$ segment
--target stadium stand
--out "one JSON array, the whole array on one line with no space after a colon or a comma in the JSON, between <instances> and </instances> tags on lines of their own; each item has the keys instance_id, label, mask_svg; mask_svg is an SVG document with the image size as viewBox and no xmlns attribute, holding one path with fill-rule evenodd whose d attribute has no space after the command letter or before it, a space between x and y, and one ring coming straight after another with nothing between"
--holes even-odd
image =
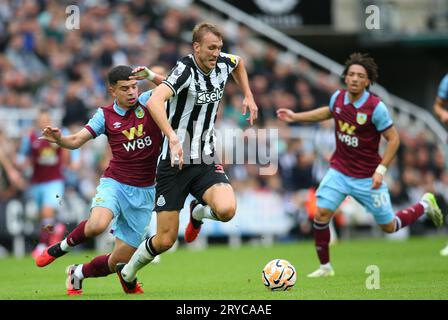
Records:
<instances>
[{"instance_id":1,"label":"stadium stand","mask_svg":"<svg viewBox=\"0 0 448 320\"><path fill-rule=\"evenodd\" d=\"M225 36L223 51L237 54L245 59L251 85L260 110L259 119L254 130L267 129L267 134L279 134L275 144L279 154L270 160L279 166L268 175L259 175L260 161L248 164L225 164L226 170L238 196L238 215L230 224L207 224L201 234L204 238L227 237L237 245L245 237L266 242L280 240L308 238L312 230L311 223L315 208L314 190L326 169L334 141L331 122L314 125L297 125L287 126L276 119L275 110L279 105L298 111L308 110L328 103L331 94L340 86L337 66L311 60L278 43L259 36L256 27L233 20L223 20L220 12L207 8L185 1L80 1L80 30L66 29L66 1L0 1L0 147L14 164L21 136L28 131L39 108L51 109L55 124L74 130L82 126L98 107L111 101L104 83L106 71L111 67L119 64L140 65L160 65L170 70L177 59L190 51L190 30L199 20L210 19L222 26ZM402 143L397 157L387 176L394 206L401 207L416 202L424 191L435 192L446 213L448 199L448 173L445 168L446 156L439 142L447 135L428 113L397 97L387 96L387 101L400 132ZM23 255L32 245L27 243L34 241L36 216L20 188L16 188L0 164L0 241L17 255ZM76 223L88 216L89 200L94 194L96 182L108 156L104 140L91 141L81 152L82 162L81 169L67 176L68 192L61 204L61 215L67 224ZM239 110L242 98L234 84L229 82L220 111L220 130L242 128L235 141L250 133L247 123ZM334 226L340 237L354 237L357 231L368 229L368 235L378 236L369 216L356 209L356 204L349 198ZM426 233L435 230L423 219L410 233ZM181 232L188 221L188 213L181 215ZM379 94L388 94L382 88L376 87ZM100 248L108 237L97 243ZM257 156L246 154L249 159ZM25 178L29 172L22 172Z\"/></svg>"}]
</instances>

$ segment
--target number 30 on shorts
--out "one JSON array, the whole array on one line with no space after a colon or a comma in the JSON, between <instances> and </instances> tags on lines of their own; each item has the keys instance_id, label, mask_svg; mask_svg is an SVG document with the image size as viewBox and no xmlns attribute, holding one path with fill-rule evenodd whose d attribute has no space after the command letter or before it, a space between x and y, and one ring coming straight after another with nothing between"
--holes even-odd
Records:
<instances>
[{"instance_id":1,"label":"number 30 on shorts","mask_svg":"<svg viewBox=\"0 0 448 320\"><path fill-rule=\"evenodd\" d=\"M381 207L388 205L388 197L387 192L383 192L379 193L373 193L371 194L373 202L374 207L378 208Z\"/></svg>"}]
</instances>

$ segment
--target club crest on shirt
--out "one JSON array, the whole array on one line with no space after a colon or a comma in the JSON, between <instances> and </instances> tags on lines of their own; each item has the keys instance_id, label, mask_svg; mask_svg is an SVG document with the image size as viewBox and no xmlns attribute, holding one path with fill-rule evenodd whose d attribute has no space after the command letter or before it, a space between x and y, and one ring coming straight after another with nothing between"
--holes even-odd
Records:
<instances>
[{"instance_id":1,"label":"club crest on shirt","mask_svg":"<svg viewBox=\"0 0 448 320\"><path fill-rule=\"evenodd\" d=\"M367 114L358 112L357 114L356 121L359 125L362 125L366 123L367 119Z\"/></svg>"},{"instance_id":2,"label":"club crest on shirt","mask_svg":"<svg viewBox=\"0 0 448 320\"><path fill-rule=\"evenodd\" d=\"M139 106L135 109L134 113L135 112L136 117L140 119L144 117L144 111L141 106Z\"/></svg>"},{"instance_id":3,"label":"club crest on shirt","mask_svg":"<svg viewBox=\"0 0 448 320\"><path fill-rule=\"evenodd\" d=\"M236 56L229 54L228 56L232 63L236 65L237 64L237 60Z\"/></svg>"}]
</instances>

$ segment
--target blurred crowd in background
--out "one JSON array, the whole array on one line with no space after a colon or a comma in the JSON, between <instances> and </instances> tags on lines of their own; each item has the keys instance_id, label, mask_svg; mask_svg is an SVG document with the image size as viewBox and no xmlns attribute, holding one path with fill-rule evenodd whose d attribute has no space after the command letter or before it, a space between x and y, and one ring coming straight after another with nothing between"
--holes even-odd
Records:
<instances>
[{"instance_id":1,"label":"blurred crowd in background","mask_svg":"<svg viewBox=\"0 0 448 320\"><path fill-rule=\"evenodd\" d=\"M14 125L20 134L14 134L4 129L12 124L0 121L0 201L6 201L25 192L30 169L21 166L17 160L22 135L34 129L34 122L19 116L32 109L46 109L61 116L53 121L73 132L79 131L98 108L111 103L111 98L107 92L106 73L114 65L158 65L170 71L177 59L191 52L191 31L197 22L204 20L200 9L192 5L181 6L179 0L175 9L162 0L102 1L85 1L80 4L80 29L66 29L66 8L69 3L48 0L32 1L0 0L0 111L19 114ZM288 125L277 120L275 110L280 107L304 111L328 104L331 94L342 85L338 78L316 68L302 58L286 53L274 45L262 40L245 27L229 21L219 24L225 34L223 51L241 56L245 62L255 100L259 108L259 118L255 127L279 129L279 144L278 170L269 175L259 175L258 165L227 165L226 171L237 193L248 189L277 193L283 197L286 209L297 223L291 234L306 236L312 231L310 222L315 211L314 190L321 180L328 167L328 161L335 146L333 122L329 121L318 124L300 124ZM448 173L445 167L444 146L436 145L425 131L411 134L404 128L400 128L401 142L399 153L388 171L387 178L394 206L401 208L416 202L426 190L436 193L444 210L448 201ZM104 139L88 143L81 151L80 162L66 171L67 191L75 192L88 203L94 195L96 184L110 156ZM248 128L248 123L241 112L243 96L234 82L230 81L227 85L218 120L218 128ZM338 228L350 223L348 215L336 220ZM141 90L147 90L147 83L141 82Z\"/></svg>"}]
</instances>

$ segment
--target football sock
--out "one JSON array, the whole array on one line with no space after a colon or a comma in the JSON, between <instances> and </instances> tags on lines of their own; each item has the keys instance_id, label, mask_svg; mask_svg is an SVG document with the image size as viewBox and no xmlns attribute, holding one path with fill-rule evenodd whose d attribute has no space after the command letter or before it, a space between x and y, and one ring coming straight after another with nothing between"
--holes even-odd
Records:
<instances>
[{"instance_id":1,"label":"football sock","mask_svg":"<svg viewBox=\"0 0 448 320\"><path fill-rule=\"evenodd\" d=\"M84 277L84 278L99 277L103 277L113 273L110 269L108 263L108 261L110 254L105 254L107 255L98 256L93 259L88 263L82 265L82 273Z\"/></svg>"},{"instance_id":2,"label":"football sock","mask_svg":"<svg viewBox=\"0 0 448 320\"><path fill-rule=\"evenodd\" d=\"M85 229L85 225L87 222L87 220L83 220L66 238L66 241L69 246L73 247L82 243L86 241L87 239L84 229Z\"/></svg>"},{"instance_id":3,"label":"football sock","mask_svg":"<svg viewBox=\"0 0 448 320\"><path fill-rule=\"evenodd\" d=\"M313 225L315 244L317 254L321 264L322 265L329 263L329 250L330 234L329 223L322 223L315 220Z\"/></svg>"},{"instance_id":4,"label":"football sock","mask_svg":"<svg viewBox=\"0 0 448 320\"><path fill-rule=\"evenodd\" d=\"M321 264L321 266L319 267L326 269L332 269L332 266L330 262L329 262L325 264Z\"/></svg>"},{"instance_id":5,"label":"football sock","mask_svg":"<svg viewBox=\"0 0 448 320\"><path fill-rule=\"evenodd\" d=\"M210 207L211 206L206 205L206 206L199 204L197 204L192 213L193 218L198 221L202 221L204 219L208 219L220 221L219 220L218 218Z\"/></svg>"},{"instance_id":6,"label":"football sock","mask_svg":"<svg viewBox=\"0 0 448 320\"><path fill-rule=\"evenodd\" d=\"M74 275L81 280L83 280L85 278L83 272L82 273L83 264L81 264L77 266L74 272Z\"/></svg>"},{"instance_id":7,"label":"football sock","mask_svg":"<svg viewBox=\"0 0 448 320\"><path fill-rule=\"evenodd\" d=\"M49 245L50 243L50 238L51 236L47 229L48 226L54 226L55 222L55 218L45 218L41 220L40 225L39 243L46 244L44 245Z\"/></svg>"},{"instance_id":8,"label":"football sock","mask_svg":"<svg viewBox=\"0 0 448 320\"><path fill-rule=\"evenodd\" d=\"M121 272L121 275L126 282L132 282L136 278L136 274L138 270L139 270L152 261L158 254L152 245L152 240L154 236L141 243L129 261L124 267Z\"/></svg>"},{"instance_id":9,"label":"football sock","mask_svg":"<svg viewBox=\"0 0 448 320\"><path fill-rule=\"evenodd\" d=\"M429 204L425 201L419 201L419 205L420 203L424 208L424 212L426 213L429 208Z\"/></svg>"},{"instance_id":10,"label":"football sock","mask_svg":"<svg viewBox=\"0 0 448 320\"><path fill-rule=\"evenodd\" d=\"M61 249L61 247L60 243L57 243L48 248L48 254L52 256L57 258L62 256L68 252Z\"/></svg>"},{"instance_id":11,"label":"football sock","mask_svg":"<svg viewBox=\"0 0 448 320\"><path fill-rule=\"evenodd\" d=\"M39 235L39 244L43 244L46 247L49 243L50 236L49 232L43 229L41 229Z\"/></svg>"},{"instance_id":12,"label":"football sock","mask_svg":"<svg viewBox=\"0 0 448 320\"><path fill-rule=\"evenodd\" d=\"M425 213L425 208L423 204L422 203L418 203L408 208L398 211L395 216L395 231L397 231L411 224L412 223Z\"/></svg>"},{"instance_id":13,"label":"football sock","mask_svg":"<svg viewBox=\"0 0 448 320\"><path fill-rule=\"evenodd\" d=\"M61 241L60 246L61 250L66 252L70 251L73 247L69 246L67 242L67 238L66 238Z\"/></svg>"},{"instance_id":14,"label":"football sock","mask_svg":"<svg viewBox=\"0 0 448 320\"><path fill-rule=\"evenodd\" d=\"M65 254L71 250L75 246L79 244L84 242L87 238L84 233L85 223L86 225L87 220L84 220L64 239L59 243L54 244L48 249L48 253L52 256L57 258ZM68 243L73 243L72 245Z\"/></svg>"}]
</instances>

